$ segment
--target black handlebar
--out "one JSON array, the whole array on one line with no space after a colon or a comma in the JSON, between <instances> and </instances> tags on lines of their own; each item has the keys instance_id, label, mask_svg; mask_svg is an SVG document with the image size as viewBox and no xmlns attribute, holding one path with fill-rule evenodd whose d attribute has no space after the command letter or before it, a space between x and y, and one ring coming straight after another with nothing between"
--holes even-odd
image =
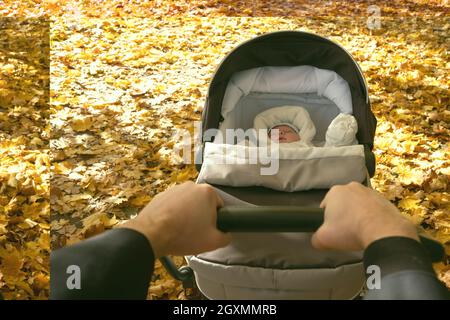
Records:
<instances>
[{"instance_id":1,"label":"black handlebar","mask_svg":"<svg viewBox=\"0 0 450 320\"><path fill-rule=\"evenodd\" d=\"M315 232L322 224L324 220L324 210L320 208L313 208L294 206L249 206L247 207L239 206L224 207L219 209L217 215L217 228L222 231L227 232ZM161 257L160 260L169 273L176 279L182 281L185 288L193 288L194 275L192 269L187 266L183 266L179 270L169 257ZM423 229L418 228L419 239L429 254L430 258L433 262L441 262L445 254L445 250L441 243L427 235Z\"/></svg>"},{"instance_id":2,"label":"black handlebar","mask_svg":"<svg viewBox=\"0 0 450 320\"><path fill-rule=\"evenodd\" d=\"M315 232L322 224L324 220L324 210L320 208L293 206L227 206L219 209L217 215L217 228L224 232ZM445 251L441 243L427 235L423 229L418 228L418 232L420 240L428 252L433 262L442 261Z\"/></svg>"},{"instance_id":3,"label":"black handlebar","mask_svg":"<svg viewBox=\"0 0 450 320\"><path fill-rule=\"evenodd\" d=\"M317 230L323 222L324 216L323 208L311 208L295 206L264 206L252 207L230 206L224 207L218 210L217 223L217 228L222 231L227 232L313 232Z\"/></svg>"}]
</instances>

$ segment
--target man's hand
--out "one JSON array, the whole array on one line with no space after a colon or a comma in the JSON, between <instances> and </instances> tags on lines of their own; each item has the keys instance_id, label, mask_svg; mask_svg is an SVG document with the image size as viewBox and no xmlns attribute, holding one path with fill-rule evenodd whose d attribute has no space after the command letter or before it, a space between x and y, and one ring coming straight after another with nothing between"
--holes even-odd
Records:
<instances>
[{"instance_id":1,"label":"man's hand","mask_svg":"<svg viewBox=\"0 0 450 320\"><path fill-rule=\"evenodd\" d=\"M192 182L188 182L177 186L157 195L139 214L136 218L128 221L119 227L133 229L145 235L151 243L155 257L160 257L168 254L177 255L190 255L213 250L227 245L230 241L230 235L220 232L216 227L217 209L223 206L223 202L211 186L204 184L196 184Z\"/></svg>"},{"instance_id":2,"label":"man's hand","mask_svg":"<svg viewBox=\"0 0 450 320\"><path fill-rule=\"evenodd\" d=\"M395 236L401 236L419 240L416 230L413 224L401 215L396 207L383 197L377 192L358 183L354 182L346 185L332 187L325 197L320 206L325 209L324 219L324 223L313 236L312 243L315 248L337 250L356 251L365 249L368 245L376 240L386 237Z\"/></svg>"}]
</instances>

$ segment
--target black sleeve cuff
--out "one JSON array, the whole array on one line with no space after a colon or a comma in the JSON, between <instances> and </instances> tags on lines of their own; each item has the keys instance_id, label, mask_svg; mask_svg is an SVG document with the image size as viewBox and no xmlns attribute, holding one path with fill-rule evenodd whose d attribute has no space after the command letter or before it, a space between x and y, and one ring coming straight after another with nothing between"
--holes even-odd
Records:
<instances>
[{"instance_id":1,"label":"black sleeve cuff","mask_svg":"<svg viewBox=\"0 0 450 320\"><path fill-rule=\"evenodd\" d=\"M422 271L434 274L430 258L421 243L413 239L405 237L388 237L372 242L366 249L364 253L364 266L366 271L369 265L376 265L380 267L382 277L396 272L410 270Z\"/></svg>"},{"instance_id":2,"label":"black sleeve cuff","mask_svg":"<svg viewBox=\"0 0 450 320\"><path fill-rule=\"evenodd\" d=\"M108 231L71 246L54 251L51 255L51 299L146 299L148 288L154 268L154 254L151 246L147 238L136 230L121 228ZM81 289L69 289L66 283L69 276L67 270L70 265L78 266L81 274Z\"/></svg>"}]
</instances>

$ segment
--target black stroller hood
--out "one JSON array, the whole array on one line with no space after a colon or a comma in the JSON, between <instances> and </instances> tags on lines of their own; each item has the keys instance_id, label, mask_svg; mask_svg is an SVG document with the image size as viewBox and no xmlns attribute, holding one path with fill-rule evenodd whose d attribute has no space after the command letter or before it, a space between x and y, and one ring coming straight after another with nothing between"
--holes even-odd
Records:
<instances>
[{"instance_id":1,"label":"black stroller hood","mask_svg":"<svg viewBox=\"0 0 450 320\"><path fill-rule=\"evenodd\" d=\"M358 64L346 50L335 42L311 33L296 31L282 31L262 35L243 43L237 47L226 56L216 70L208 90L208 94L203 114L203 130L218 128L221 117L221 106L228 83L234 73L249 69L267 66L290 66L309 65L324 69L333 70L348 82L351 92L353 108L353 113L358 123L358 129L357 138L360 144L365 144L370 150L373 146L376 123L376 119L371 111L366 82Z\"/></svg>"}]
</instances>

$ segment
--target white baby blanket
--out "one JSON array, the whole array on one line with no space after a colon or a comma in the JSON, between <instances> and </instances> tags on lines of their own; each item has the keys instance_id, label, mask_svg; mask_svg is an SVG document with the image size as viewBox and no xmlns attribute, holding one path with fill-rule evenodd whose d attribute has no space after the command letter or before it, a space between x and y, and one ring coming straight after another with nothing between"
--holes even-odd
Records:
<instances>
[{"instance_id":1,"label":"white baby blanket","mask_svg":"<svg viewBox=\"0 0 450 320\"><path fill-rule=\"evenodd\" d=\"M365 165L364 150L362 145L358 145L339 147L315 147L293 148L283 146L283 144L279 144L278 152L271 152L271 147L261 147L212 143L206 143L201 171L198 178L198 182L239 187L244 186L263 186L277 190L293 192L303 190L329 188L337 184L345 184L352 181L363 182L367 173Z\"/></svg>"}]
</instances>

